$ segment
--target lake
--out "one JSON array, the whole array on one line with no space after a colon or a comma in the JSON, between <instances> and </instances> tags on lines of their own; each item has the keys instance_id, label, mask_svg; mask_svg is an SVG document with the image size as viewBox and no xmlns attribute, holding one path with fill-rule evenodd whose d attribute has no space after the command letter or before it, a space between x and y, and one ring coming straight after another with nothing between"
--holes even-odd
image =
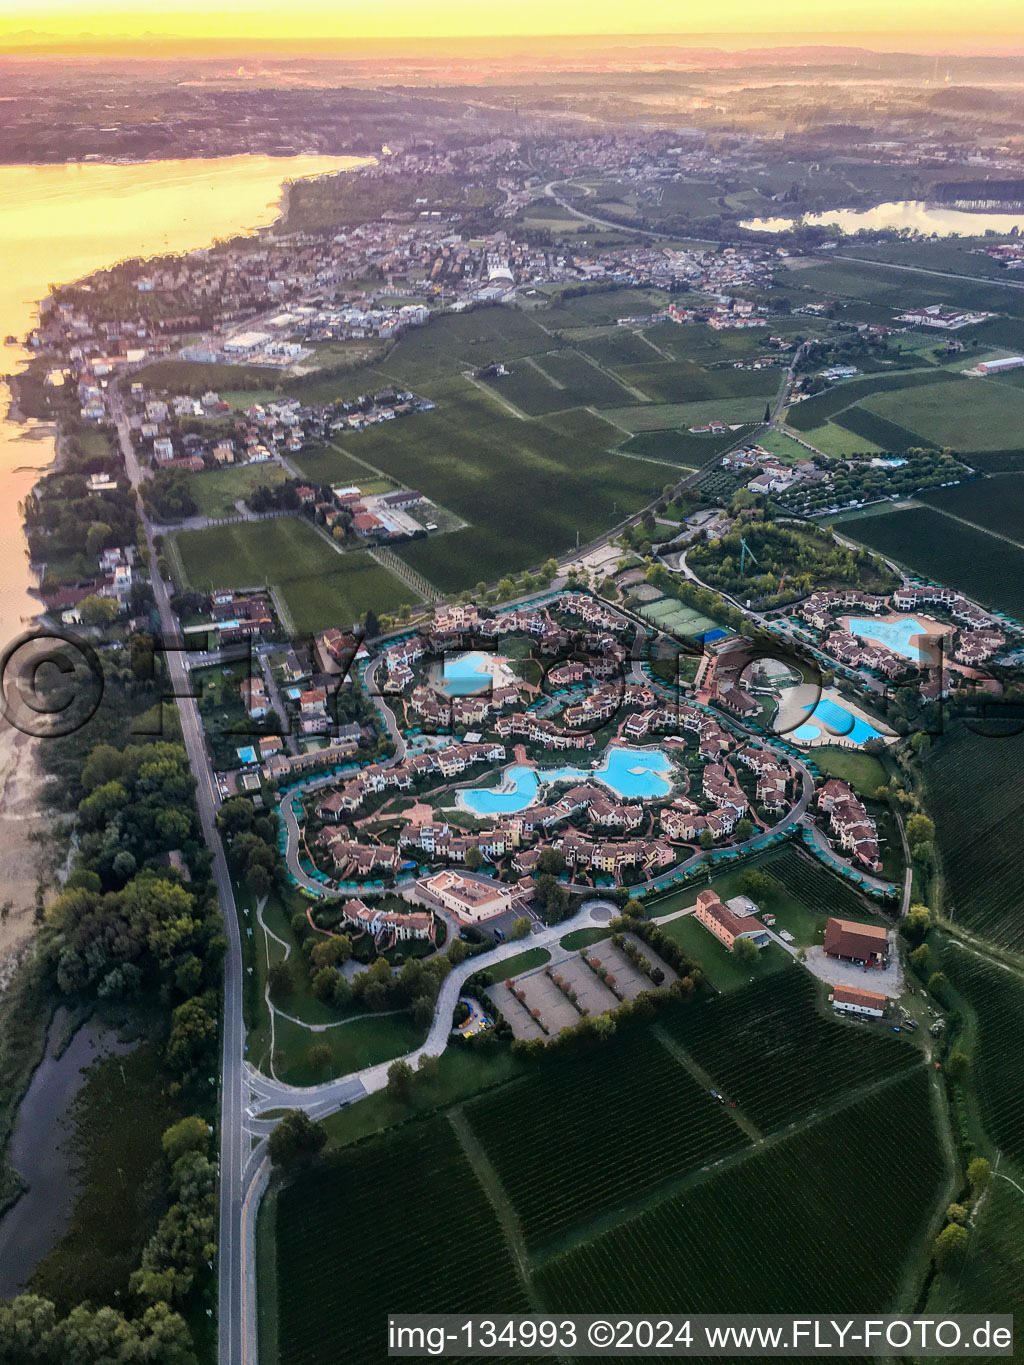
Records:
<instances>
[{"instance_id":1,"label":"lake","mask_svg":"<svg viewBox=\"0 0 1024 1365\"><path fill-rule=\"evenodd\" d=\"M913 229L925 235L952 236L982 236L988 229L1001 234L1009 233L1013 227L1024 227L1024 212L969 212L926 202L909 200L885 202L868 209L841 209L806 215L801 220L783 216L748 219L739 225L751 231L774 233L791 230L799 222L808 225L838 226L844 233L855 233L862 229L884 230Z\"/></svg>"},{"instance_id":2,"label":"lake","mask_svg":"<svg viewBox=\"0 0 1024 1365\"><path fill-rule=\"evenodd\" d=\"M85 1080L85 1070L99 1058L129 1051L131 1046L119 1043L115 1035L93 1019L81 1027L59 1057L54 1056L55 1044L64 1026L64 1010L58 1011L51 1025L45 1054L20 1105L9 1148L10 1161L28 1187L0 1219L0 1299L11 1297L24 1289L35 1266L68 1229L75 1198L74 1160L68 1146L74 1101Z\"/></svg>"},{"instance_id":3,"label":"lake","mask_svg":"<svg viewBox=\"0 0 1024 1365\"><path fill-rule=\"evenodd\" d=\"M1 165L3 192L0 203L0 339L10 334L22 338L35 322L37 305L53 284L69 282L90 271L129 257L186 251L269 223L277 216L282 180L364 165L369 158L306 156L288 157L240 156L151 162L134 165ZM29 572L18 506L54 453L48 429L0 421L0 632L4 645L22 630L21 617L37 614L40 604L28 594L34 582ZM27 353L20 347L4 346L0 354L0 372L14 372ZM10 392L0 384L0 413L7 413Z\"/></svg>"}]
</instances>

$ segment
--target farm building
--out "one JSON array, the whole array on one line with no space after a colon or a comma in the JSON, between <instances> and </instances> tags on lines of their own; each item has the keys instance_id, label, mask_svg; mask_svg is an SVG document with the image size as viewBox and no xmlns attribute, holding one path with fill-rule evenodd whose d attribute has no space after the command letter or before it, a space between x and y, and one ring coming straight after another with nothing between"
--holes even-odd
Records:
<instances>
[{"instance_id":1,"label":"farm building","mask_svg":"<svg viewBox=\"0 0 1024 1365\"><path fill-rule=\"evenodd\" d=\"M867 966L881 967L885 965L888 955L888 939L885 927L830 917L826 925L824 944L824 952L826 956Z\"/></svg>"},{"instance_id":2,"label":"farm building","mask_svg":"<svg viewBox=\"0 0 1024 1365\"><path fill-rule=\"evenodd\" d=\"M766 946L770 940L765 928L752 916L738 916L722 902L712 890L705 890L698 894L695 918L731 951L736 940L742 937L749 938L759 948Z\"/></svg>"},{"instance_id":3,"label":"farm building","mask_svg":"<svg viewBox=\"0 0 1024 1365\"><path fill-rule=\"evenodd\" d=\"M870 1017L880 1017L884 1015L888 998L882 994L841 985L837 985L833 988L832 1001L834 1011Z\"/></svg>"}]
</instances>

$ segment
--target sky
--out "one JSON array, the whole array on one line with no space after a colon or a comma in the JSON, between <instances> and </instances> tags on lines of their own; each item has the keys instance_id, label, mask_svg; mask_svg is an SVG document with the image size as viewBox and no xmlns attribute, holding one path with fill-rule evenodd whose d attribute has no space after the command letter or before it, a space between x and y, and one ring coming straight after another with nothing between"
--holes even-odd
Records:
<instances>
[{"instance_id":1,"label":"sky","mask_svg":"<svg viewBox=\"0 0 1024 1365\"><path fill-rule=\"evenodd\" d=\"M857 5L824 6L820 0L778 0L773 8L760 0L721 0L711 9L701 0L640 0L628 10L629 34L677 35L686 41L707 42L709 16L713 14L714 34L732 40L729 45L777 38L781 42L847 41L875 36L879 46L942 47L968 40L971 48L1022 49L1024 40L1020 0L987 0L986 5L968 9L958 0L858 0ZM514 6L486 6L475 0L436 0L428 7L419 0L381 0L373 6L362 0L307 0L287 12L287 38L386 39L391 36L463 37L517 35L621 34L625 15L620 0L518 0ZM162 34L194 39L249 39L282 33L282 6L271 0L145 0L138 3L116 0L102 5L83 0L4 0L0 10L0 47L17 47L35 35L137 38Z\"/></svg>"}]
</instances>

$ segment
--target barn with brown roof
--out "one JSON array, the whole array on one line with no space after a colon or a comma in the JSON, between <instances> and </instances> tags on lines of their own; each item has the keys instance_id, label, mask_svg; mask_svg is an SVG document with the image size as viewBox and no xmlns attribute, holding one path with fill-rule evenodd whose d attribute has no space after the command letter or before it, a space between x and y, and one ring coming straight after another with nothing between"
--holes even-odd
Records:
<instances>
[{"instance_id":1,"label":"barn with brown roof","mask_svg":"<svg viewBox=\"0 0 1024 1365\"><path fill-rule=\"evenodd\" d=\"M886 927L879 925L873 925L830 917L825 925L824 952L827 956L868 966L880 967L885 965L888 955L888 940Z\"/></svg>"}]
</instances>

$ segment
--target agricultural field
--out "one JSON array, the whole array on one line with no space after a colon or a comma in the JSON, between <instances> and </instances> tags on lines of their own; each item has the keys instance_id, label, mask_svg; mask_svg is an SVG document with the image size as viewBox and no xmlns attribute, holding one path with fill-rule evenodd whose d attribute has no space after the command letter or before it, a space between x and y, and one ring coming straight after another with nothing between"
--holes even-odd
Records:
<instances>
[{"instance_id":1,"label":"agricultural field","mask_svg":"<svg viewBox=\"0 0 1024 1365\"><path fill-rule=\"evenodd\" d=\"M891 416L894 421L899 419L898 407L904 392L922 388L929 389L957 384L962 385L969 381L940 370L910 371L858 378L842 381L820 394L789 407L784 414L788 425L800 431L810 431L845 409L881 394L888 394L894 390L900 397Z\"/></svg>"},{"instance_id":2,"label":"agricultural field","mask_svg":"<svg viewBox=\"0 0 1024 1365\"><path fill-rule=\"evenodd\" d=\"M712 420L719 420L728 425L741 425L759 423L763 418L765 397L734 397L719 400L692 402L662 403L605 409L604 416L628 434L700 425Z\"/></svg>"},{"instance_id":3,"label":"agricultural field","mask_svg":"<svg viewBox=\"0 0 1024 1365\"><path fill-rule=\"evenodd\" d=\"M1018 1324L1024 1311L1024 1195L1013 1184L997 1175L986 1192L977 1219L971 1227L966 1262L957 1275L938 1275L929 1295L926 1311L930 1313L1013 1313ZM1020 1359L1019 1345L1015 1351L1015 1359Z\"/></svg>"},{"instance_id":4,"label":"agricultural field","mask_svg":"<svg viewBox=\"0 0 1024 1365\"><path fill-rule=\"evenodd\" d=\"M918 574L960 590L987 607L1024 620L1024 551L981 531L951 519L931 507L923 506L835 519L834 525L844 533Z\"/></svg>"},{"instance_id":5,"label":"agricultural field","mask_svg":"<svg viewBox=\"0 0 1024 1365\"><path fill-rule=\"evenodd\" d=\"M817 1012L818 984L796 966L723 996L695 1010L666 1020L665 1029L710 1076L713 1084L766 1134L810 1113L849 1090L921 1065L919 1049L887 1034L872 1033L856 1025L838 1022Z\"/></svg>"},{"instance_id":6,"label":"agricultural field","mask_svg":"<svg viewBox=\"0 0 1024 1365\"><path fill-rule=\"evenodd\" d=\"M629 1029L603 1047L600 1059L600 1102L594 1103L594 1075L577 1057L559 1059L518 1083L476 1101L465 1109L468 1119L513 1204L531 1250L589 1218L602 1215L690 1169L697 1168L748 1142L741 1129L643 1024ZM641 1134L643 1160L629 1159L629 1150ZM537 1157L524 1161L524 1137Z\"/></svg>"},{"instance_id":7,"label":"agricultural field","mask_svg":"<svg viewBox=\"0 0 1024 1365\"><path fill-rule=\"evenodd\" d=\"M289 458L300 472L315 485L331 484L335 487L355 484L363 489L369 480L379 479L378 473L360 459L358 454L335 442L320 447L313 447L294 454ZM357 446L361 434L353 432L339 437Z\"/></svg>"},{"instance_id":8,"label":"agricultural field","mask_svg":"<svg viewBox=\"0 0 1024 1365\"><path fill-rule=\"evenodd\" d=\"M720 435L696 435L684 429L668 430L652 431L627 438L619 448L623 454L635 455L679 465L691 469L699 469L710 460L735 445L744 433L728 431Z\"/></svg>"},{"instance_id":9,"label":"agricultural field","mask_svg":"<svg viewBox=\"0 0 1024 1365\"><path fill-rule=\"evenodd\" d=\"M716 402L722 399L746 398L752 395L761 397L763 410L764 400L776 397L780 383L780 371L773 369L755 371L724 366L707 370L691 360L659 361L653 355L642 364L621 366L618 370L624 380L648 395L653 400L666 403Z\"/></svg>"},{"instance_id":10,"label":"agricultural field","mask_svg":"<svg viewBox=\"0 0 1024 1365\"><path fill-rule=\"evenodd\" d=\"M892 317L908 308L938 303L954 307L1000 313L1020 317L1024 311L1024 298L1015 288L1006 288L994 281L956 279L888 267L882 263L864 263L847 259L800 269L794 273L793 285L810 289L819 294L844 296L887 307ZM977 330L978 335L988 341L990 324L983 324Z\"/></svg>"},{"instance_id":11,"label":"agricultural field","mask_svg":"<svg viewBox=\"0 0 1024 1365\"><path fill-rule=\"evenodd\" d=\"M837 418L836 422L827 421L822 425L800 433L801 437L822 454L834 459L844 459L852 455L871 455L881 453L880 448L862 437L852 437L849 431L844 429ZM856 408L849 411L857 412Z\"/></svg>"},{"instance_id":12,"label":"agricultural field","mask_svg":"<svg viewBox=\"0 0 1024 1365\"><path fill-rule=\"evenodd\" d=\"M276 588L291 622L282 624L301 633L362 619L367 610L390 612L409 599L411 592L363 551L337 552L307 521L296 516L264 522L242 523L179 533L173 538L188 586L202 590L270 585Z\"/></svg>"},{"instance_id":13,"label":"agricultural field","mask_svg":"<svg viewBox=\"0 0 1024 1365\"><path fill-rule=\"evenodd\" d=\"M274 487L284 482L286 475L284 469L275 462L211 470L189 477L189 487L202 514L211 517L234 516L237 511L235 504L239 500L243 500L259 486Z\"/></svg>"},{"instance_id":14,"label":"agricultural field","mask_svg":"<svg viewBox=\"0 0 1024 1365\"><path fill-rule=\"evenodd\" d=\"M924 1068L779 1141L754 1149L754 1154L544 1265L534 1278L547 1310L604 1311L610 1305L657 1303L664 1312L722 1312L828 1311L841 1302L846 1310L876 1311L913 1305L903 1300L907 1261L924 1263L924 1240L947 1182ZM826 1210L840 1210L844 1235L837 1238Z\"/></svg>"},{"instance_id":15,"label":"agricultural field","mask_svg":"<svg viewBox=\"0 0 1024 1365\"><path fill-rule=\"evenodd\" d=\"M772 454L783 464L791 465L797 462L813 458L812 452L784 432L769 430L761 434L758 438L758 445Z\"/></svg>"},{"instance_id":16,"label":"agricultural field","mask_svg":"<svg viewBox=\"0 0 1024 1365\"><path fill-rule=\"evenodd\" d=\"M1019 973L985 959L954 941L947 942L941 955L941 967L956 993L964 999L975 1017L970 1082L976 1094L980 1118L995 1153L1024 1170L1024 1053L1017 1044L1024 1017L1024 980ZM1009 1046L1008 1029L1015 1035L1014 1044ZM1024 1196L1021 1197L1021 1213L1024 1217Z\"/></svg>"},{"instance_id":17,"label":"agricultural field","mask_svg":"<svg viewBox=\"0 0 1024 1365\"><path fill-rule=\"evenodd\" d=\"M381 1356L386 1315L396 1308L396 1295L404 1312L527 1312L530 1306L495 1214L447 1118L441 1117L405 1126L392 1134L344 1151L323 1166L301 1175L281 1192L275 1201L278 1350L279 1365L362 1365ZM460 1247L465 1251L466 1272L457 1273ZM374 1268L370 1274L354 1276L356 1264ZM450 1273L438 1273L441 1259L450 1262Z\"/></svg>"},{"instance_id":18,"label":"agricultural field","mask_svg":"<svg viewBox=\"0 0 1024 1365\"><path fill-rule=\"evenodd\" d=\"M997 738L974 734L958 723L932 744L925 761L926 807L935 823L937 849L941 866L941 912L955 924L1013 950L1024 951L1024 907L1021 902L1019 868L1010 853L1012 834L1024 819L1024 795L1019 778L1024 766L1024 737L1015 734ZM964 819L964 811L972 812L970 821Z\"/></svg>"},{"instance_id":19,"label":"agricultural field","mask_svg":"<svg viewBox=\"0 0 1024 1365\"><path fill-rule=\"evenodd\" d=\"M1020 543L1024 543L1024 479L1021 475L1005 474L997 477L977 480L951 488L931 490L920 495L920 500L935 508L972 522L993 533L1005 536Z\"/></svg>"},{"instance_id":20,"label":"agricultural field","mask_svg":"<svg viewBox=\"0 0 1024 1365\"><path fill-rule=\"evenodd\" d=\"M839 413L833 423L866 443L866 448L898 452L923 444L920 435L907 427L883 417L858 404ZM847 435L848 449L853 446Z\"/></svg>"},{"instance_id":21,"label":"agricultural field","mask_svg":"<svg viewBox=\"0 0 1024 1365\"><path fill-rule=\"evenodd\" d=\"M1004 449L1018 441L1024 422L1024 392L1010 386L982 379L960 379L943 385L932 385L905 391L874 393L863 400L863 409L918 432L926 443L960 449Z\"/></svg>"},{"instance_id":22,"label":"agricultural field","mask_svg":"<svg viewBox=\"0 0 1024 1365\"><path fill-rule=\"evenodd\" d=\"M562 388L563 400L562 406L578 406L615 407L631 401L634 397L628 386L618 382L611 372L600 368L598 363L568 349L547 353L537 360L538 365L552 380Z\"/></svg>"}]
</instances>

